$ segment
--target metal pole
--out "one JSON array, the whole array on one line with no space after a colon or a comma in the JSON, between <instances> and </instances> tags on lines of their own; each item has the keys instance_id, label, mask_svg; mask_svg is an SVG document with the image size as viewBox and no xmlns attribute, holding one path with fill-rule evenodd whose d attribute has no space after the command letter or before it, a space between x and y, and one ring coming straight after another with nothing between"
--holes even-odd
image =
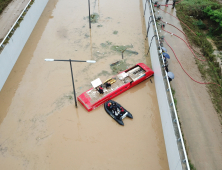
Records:
<instances>
[{"instance_id":1,"label":"metal pole","mask_svg":"<svg viewBox=\"0 0 222 170\"><path fill-rule=\"evenodd\" d=\"M88 61L82 60L71 60L71 62L86 62ZM53 61L70 61L70 59L68 60L60 60L56 59Z\"/></svg>"},{"instance_id":2,"label":"metal pole","mask_svg":"<svg viewBox=\"0 0 222 170\"><path fill-rule=\"evenodd\" d=\"M89 27L91 30L91 26L90 13L90 0L88 0L88 4L89 12Z\"/></svg>"},{"instance_id":3,"label":"metal pole","mask_svg":"<svg viewBox=\"0 0 222 170\"><path fill-rule=\"evenodd\" d=\"M147 53L147 56L149 52L151 47L153 38L158 35L154 35L151 39L150 46L149 44L149 49Z\"/></svg>"},{"instance_id":4,"label":"metal pole","mask_svg":"<svg viewBox=\"0 0 222 170\"><path fill-rule=\"evenodd\" d=\"M72 66L71 59L69 59L70 63L71 74L73 87L73 90L75 103L76 109L77 107L77 103L75 90L74 81L73 75Z\"/></svg>"}]
</instances>

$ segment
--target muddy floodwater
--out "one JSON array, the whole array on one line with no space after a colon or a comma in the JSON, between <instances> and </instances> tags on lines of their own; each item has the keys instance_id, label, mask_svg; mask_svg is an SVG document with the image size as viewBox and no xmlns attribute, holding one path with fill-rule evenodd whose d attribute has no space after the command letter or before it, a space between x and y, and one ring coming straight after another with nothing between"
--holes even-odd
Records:
<instances>
[{"instance_id":1,"label":"muddy floodwater","mask_svg":"<svg viewBox=\"0 0 222 170\"><path fill-rule=\"evenodd\" d=\"M134 119L124 118L124 126L119 126L104 110L103 105L89 112L78 102L78 108L75 108L73 97L70 67L68 62L45 62L44 58L84 60L96 60L96 64L84 63L73 63L73 71L77 96L92 87L90 82L99 77L103 82L121 70L128 68L140 62L144 63L151 67L150 57L146 55L148 49L148 45L145 40L146 32L142 9L142 0L91 0L92 28L89 30L88 13L88 2L76 0L50 0L45 9L3 88L0 93L0 169L14 169L25 170L33 169L40 170L57 170L64 169L87 170L91 169L98 170L168 170L167 158L153 77L125 92L114 99L132 113ZM113 67L109 66L118 60L119 64Z\"/></svg>"}]
</instances>

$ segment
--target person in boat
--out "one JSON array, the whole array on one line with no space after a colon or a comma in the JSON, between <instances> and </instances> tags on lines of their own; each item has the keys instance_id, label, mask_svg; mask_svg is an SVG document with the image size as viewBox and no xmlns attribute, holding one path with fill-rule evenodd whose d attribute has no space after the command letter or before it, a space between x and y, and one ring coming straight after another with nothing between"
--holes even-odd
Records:
<instances>
[{"instance_id":1,"label":"person in boat","mask_svg":"<svg viewBox=\"0 0 222 170\"><path fill-rule=\"evenodd\" d=\"M106 83L106 88L107 88L111 87L111 83L107 82Z\"/></svg>"},{"instance_id":2,"label":"person in boat","mask_svg":"<svg viewBox=\"0 0 222 170\"><path fill-rule=\"evenodd\" d=\"M112 110L112 103L110 101L107 105L109 110Z\"/></svg>"},{"instance_id":3,"label":"person in boat","mask_svg":"<svg viewBox=\"0 0 222 170\"><path fill-rule=\"evenodd\" d=\"M105 93L103 91L102 85L101 87L100 85L98 90L100 94L101 94Z\"/></svg>"},{"instance_id":4,"label":"person in boat","mask_svg":"<svg viewBox=\"0 0 222 170\"><path fill-rule=\"evenodd\" d=\"M112 112L116 115L114 116L118 116L117 106L116 103L113 103L112 108Z\"/></svg>"},{"instance_id":5,"label":"person in boat","mask_svg":"<svg viewBox=\"0 0 222 170\"><path fill-rule=\"evenodd\" d=\"M124 107L120 107L120 114L122 114L122 116L125 112L126 111L122 108Z\"/></svg>"},{"instance_id":6,"label":"person in boat","mask_svg":"<svg viewBox=\"0 0 222 170\"><path fill-rule=\"evenodd\" d=\"M120 107L120 112L117 117L119 120L125 113L125 109L124 111L123 107Z\"/></svg>"}]
</instances>

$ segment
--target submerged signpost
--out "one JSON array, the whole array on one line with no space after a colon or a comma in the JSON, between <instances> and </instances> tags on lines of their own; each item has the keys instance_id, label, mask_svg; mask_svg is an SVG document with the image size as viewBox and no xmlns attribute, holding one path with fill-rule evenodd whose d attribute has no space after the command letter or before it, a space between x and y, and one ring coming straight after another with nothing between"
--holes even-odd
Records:
<instances>
[{"instance_id":1,"label":"submerged signpost","mask_svg":"<svg viewBox=\"0 0 222 170\"><path fill-rule=\"evenodd\" d=\"M75 90L74 81L72 67L72 63L71 62L83 62L92 63L96 63L96 61L94 60L85 60L87 61L79 60L74 60L68 59L70 60L64 60L50 59L45 59L45 61L61 61L70 62L70 65L71 73L73 88L74 98L76 109L77 107L77 103Z\"/></svg>"}]
</instances>

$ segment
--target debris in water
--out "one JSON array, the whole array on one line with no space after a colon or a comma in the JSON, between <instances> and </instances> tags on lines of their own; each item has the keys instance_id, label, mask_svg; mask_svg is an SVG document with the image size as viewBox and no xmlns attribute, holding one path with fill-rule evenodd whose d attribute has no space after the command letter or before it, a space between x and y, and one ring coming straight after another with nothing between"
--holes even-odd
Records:
<instances>
[{"instance_id":1,"label":"debris in water","mask_svg":"<svg viewBox=\"0 0 222 170\"><path fill-rule=\"evenodd\" d=\"M114 31L113 34L118 34L118 31Z\"/></svg>"},{"instance_id":2,"label":"debris in water","mask_svg":"<svg viewBox=\"0 0 222 170\"><path fill-rule=\"evenodd\" d=\"M119 63L119 61L116 62L111 64L109 65L112 66L113 66Z\"/></svg>"},{"instance_id":3,"label":"debris in water","mask_svg":"<svg viewBox=\"0 0 222 170\"><path fill-rule=\"evenodd\" d=\"M129 65L124 61L126 60L123 60L119 61L110 65L110 67L112 70L114 74L118 74L118 73L127 69Z\"/></svg>"},{"instance_id":4,"label":"debris in water","mask_svg":"<svg viewBox=\"0 0 222 170\"><path fill-rule=\"evenodd\" d=\"M116 46L111 46L111 50L112 50L122 53L124 52L124 54L128 54L129 55L133 54L138 55L138 52L130 50L126 50L129 48L133 48L133 47L132 43L131 45Z\"/></svg>"},{"instance_id":5,"label":"debris in water","mask_svg":"<svg viewBox=\"0 0 222 170\"><path fill-rule=\"evenodd\" d=\"M100 45L105 48L109 47L112 43L113 42L106 41L106 43L101 43Z\"/></svg>"},{"instance_id":6,"label":"debris in water","mask_svg":"<svg viewBox=\"0 0 222 170\"><path fill-rule=\"evenodd\" d=\"M88 38L90 36L87 34L85 34L85 38Z\"/></svg>"},{"instance_id":7,"label":"debris in water","mask_svg":"<svg viewBox=\"0 0 222 170\"><path fill-rule=\"evenodd\" d=\"M127 52L133 54L138 55L138 52L130 50L125 50L125 54Z\"/></svg>"},{"instance_id":8,"label":"debris in water","mask_svg":"<svg viewBox=\"0 0 222 170\"><path fill-rule=\"evenodd\" d=\"M90 19L91 23L97 23L99 18L99 15L96 13L90 15Z\"/></svg>"}]
</instances>

